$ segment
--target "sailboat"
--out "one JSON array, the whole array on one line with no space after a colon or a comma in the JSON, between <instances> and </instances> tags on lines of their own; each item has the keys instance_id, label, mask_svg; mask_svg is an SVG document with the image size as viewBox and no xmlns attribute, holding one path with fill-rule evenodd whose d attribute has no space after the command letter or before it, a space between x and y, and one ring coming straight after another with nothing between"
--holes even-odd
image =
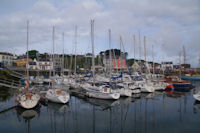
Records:
<instances>
[{"instance_id":1,"label":"sailboat","mask_svg":"<svg viewBox=\"0 0 200 133\"><path fill-rule=\"evenodd\" d=\"M148 80L147 78L143 80L146 82L142 82L137 85L141 88L141 92L145 92L150 93L155 91L155 89L151 81L152 80ZM147 64L146 57L146 38L144 35L144 59L145 57L144 61L146 69L148 69L146 70L145 71L145 78L147 75L147 70L149 71L149 68Z\"/></svg>"},{"instance_id":2,"label":"sailboat","mask_svg":"<svg viewBox=\"0 0 200 133\"><path fill-rule=\"evenodd\" d=\"M167 83L169 83L173 84L174 88L174 90L179 91L183 91L183 92L192 90L191 89L191 85L190 81L182 80L181 77L181 53L180 51L179 60L179 77L177 76L168 76L167 79Z\"/></svg>"},{"instance_id":3,"label":"sailboat","mask_svg":"<svg viewBox=\"0 0 200 133\"><path fill-rule=\"evenodd\" d=\"M27 55L26 70L26 85L23 91L23 92L20 93L15 100L15 102L16 102L22 107L26 109L30 109L35 107L38 103L40 99L40 96L36 93L34 91L30 91L29 88L29 77L28 62L28 57L29 59L28 54L28 31L29 21L27 21Z\"/></svg>"},{"instance_id":4,"label":"sailboat","mask_svg":"<svg viewBox=\"0 0 200 133\"><path fill-rule=\"evenodd\" d=\"M95 79L95 69L94 64L95 66L94 61L94 20L91 20L91 35L92 51L92 72L93 80L93 84L84 83L82 86L83 89L87 91L87 94L89 97L101 99L119 99L120 95L119 93L110 91L112 90L112 89L110 85L101 85L97 86L94 81Z\"/></svg>"},{"instance_id":5,"label":"sailboat","mask_svg":"<svg viewBox=\"0 0 200 133\"><path fill-rule=\"evenodd\" d=\"M58 103L62 103L64 104L68 102L70 98L70 97L69 93L61 89L57 88L55 88L54 84L54 82L49 90L47 90L45 97L47 100L53 102ZM53 25L53 56L54 54L54 30L55 30ZM53 58L53 75L54 73L53 77L55 75L54 60L54 55Z\"/></svg>"}]
</instances>

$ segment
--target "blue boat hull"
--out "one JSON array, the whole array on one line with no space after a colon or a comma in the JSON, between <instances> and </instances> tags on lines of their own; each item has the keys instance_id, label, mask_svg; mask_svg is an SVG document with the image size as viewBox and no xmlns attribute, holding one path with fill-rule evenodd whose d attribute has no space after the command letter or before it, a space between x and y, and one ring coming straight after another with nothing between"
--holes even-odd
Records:
<instances>
[{"instance_id":1,"label":"blue boat hull","mask_svg":"<svg viewBox=\"0 0 200 133\"><path fill-rule=\"evenodd\" d=\"M174 86L174 90L177 91L185 92L190 91L191 87L192 86L188 83L174 83L173 86Z\"/></svg>"},{"instance_id":2,"label":"blue boat hull","mask_svg":"<svg viewBox=\"0 0 200 133\"><path fill-rule=\"evenodd\" d=\"M200 80L200 77L192 77L182 76L181 79L186 80Z\"/></svg>"}]
</instances>

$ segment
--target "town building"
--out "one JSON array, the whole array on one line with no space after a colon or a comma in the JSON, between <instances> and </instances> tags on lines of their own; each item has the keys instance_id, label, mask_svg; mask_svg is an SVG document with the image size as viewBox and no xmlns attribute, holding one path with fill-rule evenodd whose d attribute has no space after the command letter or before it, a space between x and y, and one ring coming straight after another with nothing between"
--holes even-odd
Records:
<instances>
[{"instance_id":1,"label":"town building","mask_svg":"<svg viewBox=\"0 0 200 133\"><path fill-rule=\"evenodd\" d=\"M161 62L161 69L165 70L163 71L169 70L173 70L173 62Z\"/></svg>"},{"instance_id":2,"label":"town building","mask_svg":"<svg viewBox=\"0 0 200 133\"><path fill-rule=\"evenodd\" d=\"M53 63L50 61L45 60L47 61L37 61L35 58L33 61L29 62L28 68L31 70L43 70L41 71L53 70Z\"/></svg>"},{"instance_id":3,"label":"town building","mask_svg":"<svg viewBox=\"0 0 200 133\"><path fill-rule=\"evenodd\" d=\"M100 57L103 58L103 66L107 69L111 68L112 69L127 69L127 61L126 63L127 56L128 54L126 52L124 53L117 49L111 49L111 60L110 57L110 50L108 50L100 52Z\"/></svg>"},{"instance_id":4,"label":"town building","mask_svg":"<svg viewBox=\"0 0 200 133\"><path fill-rule=\"evenodd\" d=\"M13 55L11 53L5 52L0 52L0 65L5 67L9 67L13 65Z\"/></svg>"},{"instance_id":5,"label":"town building","mask_svg":"<svg viewBox=\"0 0 200 133\"><path fill-rule=\"evenodd\" d=\"M27 62L27 58L19 58L21 59L17 59L16 62L16 66L19 67L26 67ZM29 57L28 62L32 62L32 59L30 58Z\"/></svg>"}]
</instances>

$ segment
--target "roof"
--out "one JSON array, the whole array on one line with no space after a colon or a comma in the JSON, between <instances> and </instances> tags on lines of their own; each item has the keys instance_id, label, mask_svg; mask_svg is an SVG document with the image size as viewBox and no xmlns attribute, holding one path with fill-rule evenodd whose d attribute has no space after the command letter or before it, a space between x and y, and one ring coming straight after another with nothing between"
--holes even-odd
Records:
<instances>
[{"instance_id":1,"label":"roof","mask_svg":"<svg viewBox=\"0 0 200 133\"><path fill-rule=\"evenodd\" d=\"M6 55L13 56L13 54L6 52L0 52L0 55Z\"/></svg>"}]
</instances>

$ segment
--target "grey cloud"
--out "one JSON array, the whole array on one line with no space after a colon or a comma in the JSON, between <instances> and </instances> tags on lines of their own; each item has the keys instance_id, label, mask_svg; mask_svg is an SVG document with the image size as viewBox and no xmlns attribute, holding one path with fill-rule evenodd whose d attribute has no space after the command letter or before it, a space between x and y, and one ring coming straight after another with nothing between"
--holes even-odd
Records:
<instances>
[{"instance_id":1,"label":"grey cloud","mask_svg":"<svg viewBox=\"0 0 200 133\"><path fill-rule=\"evenodd\" d=\"M5 8L3 16L0 14L1 18L0 23L0 40L1 50L15 51L16 48L18 53L25 51L26 35L26 20L30 19L30 48L39 50L42 52L47 52L51 51L52 37L52 26L55 25L56 29L56 36L57 52L62 51L60 46L62 45L61 33L65 31L65 42L67 50L71 52L73 51L74 26L78 24L78 52L82 53L90 50L90 19L95 18L95 52L97 53L101 50L108 48L108 29L112 29L112 46L119 49L119 35L122 35L125 48L128 52L131 52L128 57L133 57L133 40L132 35L137 34L137 49L136 54L138 58L138 31L141 31L141 42L143 35L147 36L147 50L148 60L151 60L152 45L154 45L155 50L155 59L160 62L162 60L159 56L164 55L166 60L171 60L176 62L179 52L184 44L187 50L188 59L196 57L200 47L199 43L200 27L199 20L200 22L200 2L197 0L190 1L186 0L170 0L166 1L160 0L144 0L140 1L136 0L116 0L102 1L88 0L84 1L80 0L70 1L63 1L57 2L52 0L50 1L45 0L43 1L32 1L26 6L31 8L21 9L15 8L15 10L10 9L7 14ZM197 66L196 60L191 60L192 66ZM161 44L166 44L164 49ZM142 53L143 51L143 43L142 45Z\"/></svg>"}]
</instances>

